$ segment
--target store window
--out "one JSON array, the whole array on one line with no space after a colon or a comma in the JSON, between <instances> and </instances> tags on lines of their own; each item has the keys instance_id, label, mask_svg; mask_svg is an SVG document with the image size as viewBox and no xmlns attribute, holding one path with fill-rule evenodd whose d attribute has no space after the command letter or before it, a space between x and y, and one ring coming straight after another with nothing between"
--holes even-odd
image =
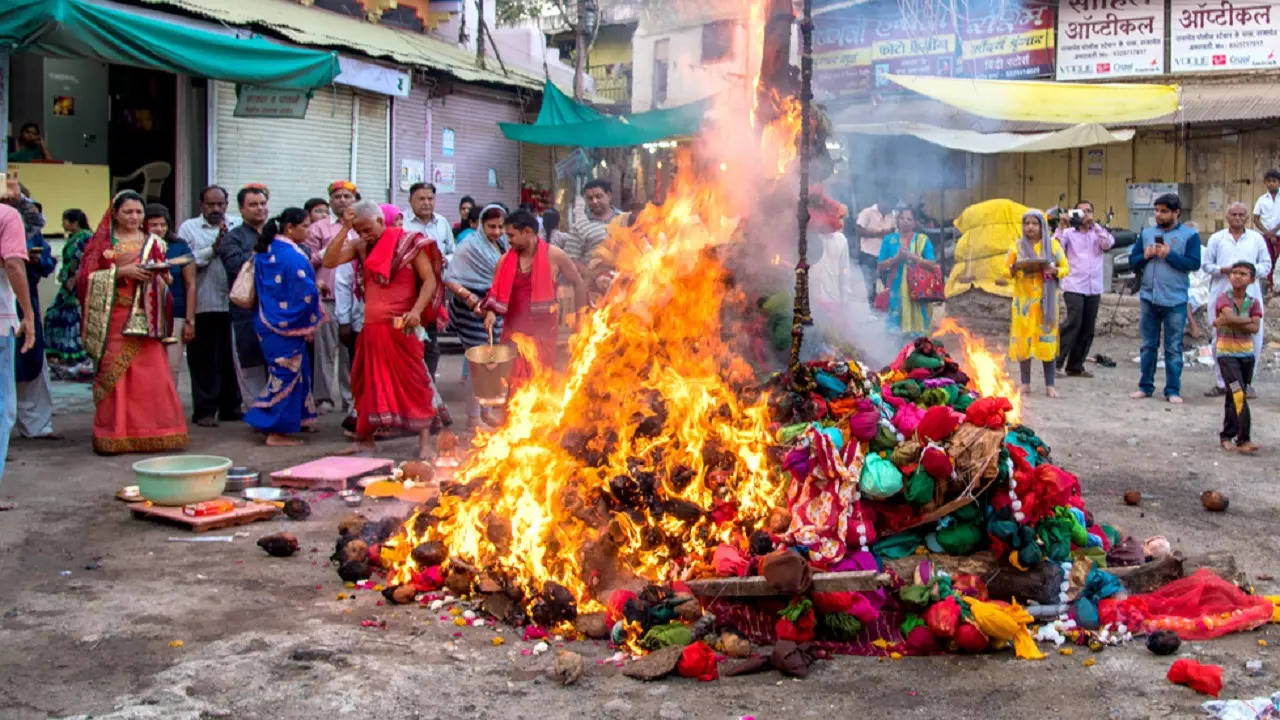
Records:
<instances>
[{"instance_id":1,"label":"store window","mask_svg":"<svg viewBox=\"0 0 1280 720\"><path fill-rule=\"evenodd\" d=\"M653 72L653 103L655 107L665 103L668 95L668 74L669 64L668 60L670 49L670 40L665 38L656 41L654 47Z\"/></svg>"}]
</instances>

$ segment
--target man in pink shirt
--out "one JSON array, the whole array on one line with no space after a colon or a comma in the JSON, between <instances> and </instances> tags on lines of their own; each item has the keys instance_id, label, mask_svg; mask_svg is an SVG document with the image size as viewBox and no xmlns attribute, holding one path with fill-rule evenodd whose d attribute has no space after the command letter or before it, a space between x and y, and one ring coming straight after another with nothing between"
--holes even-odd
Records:
<instances>
[{"instance_id":1,"label":"man in pink shirt","mask_svg":"<svg viewBox=\"0 0 1280 720\"><path fill-rule=\"evenodd\" d=\"M892 201L882 200L858 212L855 222L859 246L858 262L862 270L869 306L873 304L876 291L878 257L882 241L885 236L896 231L896 213L892 210Z\"/></svg>"},{"instance_id":2,"label":"man in pink shirt","mask_svg":"<svg viewBox=\"0 0 1280 720\"><path fill-rule=\"evenodd\" d=\"M1066 376L1093 377L1084 367L1094 336L1098 311L1104 284L1103 254L1114 246L1114 237L1094 219L1094 207L1090 201L1081 200L1072 213L1070 227L1058 231L1056 235L1067 257L1070 273L1060 282L1068 317L1061 327L1059 355L1056 361L1059 369L1065 368Z\"/></svg>"},{"instance_id":3,"label":"man in pink shirt","mask_svg":"<svg viewBox=\"0 0 1280 720\"><path fill-rule=\"evenodd\" d=\"M19 352L27 352L35 345L34 313L31 303L26 271L27 251L24 226L20 213L8 204L0 202L0 256L4 263L4 273L0 278L0 480L2 480L12 424L16 416L17 404L15 377L15 337L23 339ZM7 184L0 178L0 199L8 194ZM22 320L18 319L17 306L22 308Z\"/></svg>"},{"instance_id":4,"label":"man in pink shirt","mask_svg":"<svg viewBox=\"0 0 1280 720\"><path fill-rule=\"evenodd\" d=\"M304 243L316 272L316 283L321 295L321 304L327 318L316 331L314 342L314 369L312 393L318 412L323 414L338 408L350 398L349 377L351 358L346 357L340 341L335 309L334 290L334 270L323 267L321 262L326 248L341 226L341 215L360 198L355 184L346 180L332 182L328 188L329 204L332 215L311 225Z\"/></svg>"}]
</instances>

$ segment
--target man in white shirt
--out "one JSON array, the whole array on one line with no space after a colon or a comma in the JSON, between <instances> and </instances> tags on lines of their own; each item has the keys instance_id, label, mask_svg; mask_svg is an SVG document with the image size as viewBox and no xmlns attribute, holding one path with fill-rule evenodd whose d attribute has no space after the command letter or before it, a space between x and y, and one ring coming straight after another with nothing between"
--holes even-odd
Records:
<instances>
[{"instance_id":1,"label":"man in white shirt","mask_svg":"<svg viewBox=\"0 0 1280 720\"><path fill-rule=\"evenodd\" d=\"M1261 234L1246 227L1250 215L1244 203L1236 202L1228 207L1227 216L1228 227L1213 233L1203 254L1201 268L1210 278L1208 310L1208 323L1212 328L1215 317L1215 301L1221 293L1230 290L1229 276L1232 265L1242 261L1254 264L1256 281L1247 288L1248 295L1258 300L1261 307L1263 298L1260 278L1269 275L1273 264L1266 242ZM1264 331L1261 323L1254 339L1255 363L1260 363ZM1220 371L1216 370L1216 387L1205 393L1208 397L1225 395L1225 385ZM1253 387L1249 386L1246 391L1250 398L1256 397ZM1217 329L1213 329L1215 354ZM1280 188L1280 177L1276 177L1276 185ZM1255 210L1255 224L1258 217Z\"/></svg>"},{"instance_id":2,"label":"man in white shirt","mask_svg":"<svg viewBox=\"0 0 1280 720\"><path fill-rule=\"evenodd\" d=\"M197 284L195 318L195 336L187 348L187 358L191 377L194 423L204 427L216 427L220 421L235 421L241 418L241 399L233 357L229 305L229 284L224 265L217 257L220 241L225 233L239 224L238 219L226 217L229 196L225 188L212 184L201 193L201 215L184 221L175 233L190 246L197 270Z\"/></svg>"},{"instance_id":3,"label":"man in white shirt","mask_svg":"<svg viewBox=\"0 0 1280 720\"><path fill-rule=\"evenodd\" d=\"M351 401L349 384L351 356L341 353L337 323L327 318L318 328L315 335L312 392L318 413L325 414ZM322 267L321 260L327 247L341 228L343 214L360 198L356 185L349 180L337 180L328 185L329 206L333 216L311 223L304 243L316 273L316 281L324 311L331 319L334 314L334 270ZM347 240L355 240L355 232L349 230Z\"/></svg>"},{"instance_id":4,"label":"man in white shirt","mask_svg":"<svg viewBox=\"0 0 1280 720\"><path fill-rule=\"evenodd\" d=\"M1266 278L1266 285L1270 290L1275 291L1273 274L1275 262L1280 251L1280 170L1270 168L1264 175L1264 183L1266 190L1256 201L1253 211L1253 223L1265 240L1270 263L1267 270L1259 269L1258 276Z\"/></svg>"},{"instance_id":5,"label":"man in white shirt","mask_svg":"<svg viewBox=\"0 0 1280 720\"><path fill-rule=\"evenodd\" d=\"M445 217L435 212L436 189L434 184L420 182L411 185L409 197L411 210L403 224L405 231L420 233L436 243L447 265L454 251L454 239L451 226ZM434 378L438 366L440 355L438 340L438 329L433 322L427 325L428 338L425 344L425 358L430 375Z\"/></svg>"}]
</instances>

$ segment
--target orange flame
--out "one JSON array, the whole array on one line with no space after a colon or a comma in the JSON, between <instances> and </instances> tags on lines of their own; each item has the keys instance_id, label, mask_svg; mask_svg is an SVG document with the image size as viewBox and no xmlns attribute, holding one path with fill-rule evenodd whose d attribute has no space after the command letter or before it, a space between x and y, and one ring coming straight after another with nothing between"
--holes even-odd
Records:
<instances>
[{"instance_id":1,"label":"orange flame","mask_svg":"<svg viewBox=\"0 0 1280 720\"><path fill-rule=\"evenodd\" d=\"M763 165L771 180L785 176L790 170L798 155L797 139L802 123L802 108L800 103L795 97L789 97L778 100L775 94L773 95L781 110L779 117L764 128L762 134L761 153Z\"/></svg>"},{"instance_id":2,"label":"orange flame","mask_svg":"<svg viewBox=\"0 0 1280 720\"><path fill-rule=\"evenodd\" d=\"M976 337L949 317L943 317L932 334L935 338L947 335L959 336L963 358L962 367L982 396L987 397L1006 397L1012 403L1013 409L1007 416L1011 423L1017 423L1020 418L1022 398L1014 382L1005 370L1003 353L992 353L981 338Z\"/></svg>"}]
</instances>

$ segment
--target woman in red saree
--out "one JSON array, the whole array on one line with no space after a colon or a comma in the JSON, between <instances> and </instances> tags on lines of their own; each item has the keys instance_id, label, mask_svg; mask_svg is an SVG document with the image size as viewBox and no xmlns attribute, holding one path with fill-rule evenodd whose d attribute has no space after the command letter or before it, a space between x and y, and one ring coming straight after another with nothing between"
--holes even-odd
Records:
<instances>
[{"instance_id":1,"label":"woman in red saree","mask_svg":"<svg viewBox=\"0 0 1280 720\"><path fill-rule=\"evenodd\" d=\"M430 423L434 416L432 384L424 361L424 346L414 329L434 320L443 297L441 280L442 258L436 244L419 233L406 232L402 227L387 227L381 207L372 201L361 201L345 213L342 227L325 251L323 266L334 267L357 260L357 281L363 288L365 314L351 371L351 387L357 414L355 451L374 451L374 432L383 429L402 429L419 433L419 458L428 458L430 445ZM359 239L354 242L346 240L349 229L355 229Z\"/></svg>"},{"instance_id":2,"label":"woman in red saree","mask_svg":"<svg viewBox=\"0 0 1280 720\"><path fill-rule=\"evenodd\" d=\"M76 284L83 307L85 348L95 363L93 449L100 454L184 450L188 442L187 426L161 340L172 340L168 326L167 272L164 241L143 233L144 204L137 192L124 191L114 197L109 211L86 247Z\"/></svg>"}]
</instances>

